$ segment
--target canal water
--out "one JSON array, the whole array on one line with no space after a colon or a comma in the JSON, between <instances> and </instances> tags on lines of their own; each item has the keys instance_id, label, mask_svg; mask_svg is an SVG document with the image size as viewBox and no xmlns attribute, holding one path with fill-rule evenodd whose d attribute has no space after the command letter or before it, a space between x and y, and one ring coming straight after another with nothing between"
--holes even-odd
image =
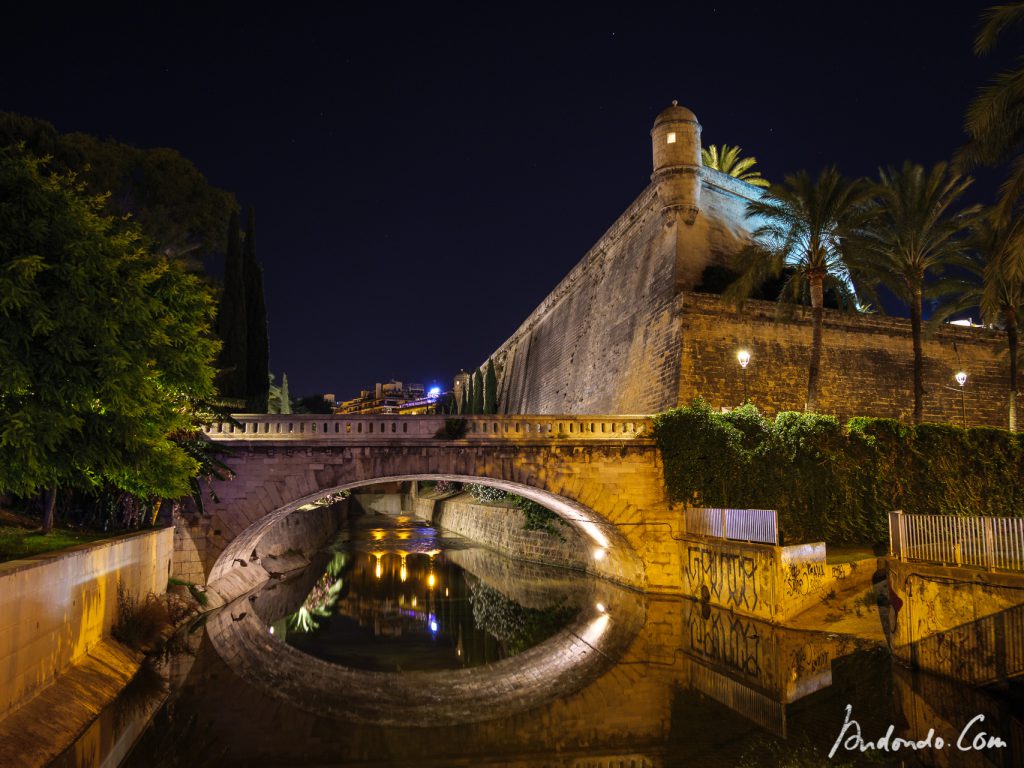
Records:
<instances>
[{"instance_id":1,"label":"canal water","mask_svg":"<svg viewBox=\"0 0 1024 768\"><path fill-rule=\"evenodd\" d=\"M688 600L651 598L571 571L511 560L409 517L375 514L354 519L305 571L279 581L197 622L180 635L176 652L141 676L108 711L109 731L123 733L115 746L76 745L57 765L194 766L557 766L584 768L687 766L822 766L827 765L1024 766L1023 709L1012 691L981 691L895 665L886 649L837 635L783 629ZM919 749L859 750L891 729L893 736L922 743ZM1000 738L1006 745L973 749L979 733Z\"/></svg>"}]
</instances>

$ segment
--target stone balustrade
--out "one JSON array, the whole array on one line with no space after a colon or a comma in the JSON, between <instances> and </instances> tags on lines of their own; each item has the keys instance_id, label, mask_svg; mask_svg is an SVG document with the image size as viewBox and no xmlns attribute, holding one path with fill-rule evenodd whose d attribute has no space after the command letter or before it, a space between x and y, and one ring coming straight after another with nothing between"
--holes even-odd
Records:
<instances>
[{"instance_id":1,"label":"stone balustrade","mask_svg":"<svg viewBox=\"0 0 1024 768\"><path fill-rule=\"evenodd\" d=\"M444 431L448 419L465 419L467 430L463 439L473 442L503 440L550 441L564 439L591 441L653 439L652 420L644 416L606 416L556 415L534 416L510 415L474 415L465 417L373 415L336 415L298 414L278 415L240 414L233 416L234 421L215 422L204 429L210 439L218 441L240 440L354 442L404 440L417 441L438 439L438 435Z\"/></svg>"}]
</instances>

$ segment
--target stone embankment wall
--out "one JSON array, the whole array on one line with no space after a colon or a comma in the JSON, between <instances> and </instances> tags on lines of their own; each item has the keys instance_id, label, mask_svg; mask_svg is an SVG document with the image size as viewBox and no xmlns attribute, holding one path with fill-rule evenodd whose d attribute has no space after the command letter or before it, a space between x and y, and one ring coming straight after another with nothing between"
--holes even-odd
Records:
<instances>
[{"instance_id":1,"label":"stone embankment wall","mask_svg":"<svg viewBox=\"0 0 1024 768\"><path fill-rule=\"evenodd\" d=\"M302 568L309 564L309 559L340 527L347 514L348 500L344 499L330 505L310 505L292 512L270 527L246 554L244 567L236 568L225 578L207 586L212 608L228 602L256 587L271 577ZM207 520L191 522L182 516L175 519L173 575L177 578L199 584L206 583L203 560L210 536L211 523Z\"/></svg>"},{"instance_id":2,"label":"stone embankment wall","mask_svg":"<svg viewBox=\"0 0 1024 768\"><path fill-rule=\"evenodd\" d=\"M984 685L1024 675L1024 574L988 572L979 569L904 562L890 558L887 565L890 596L889 621L893 651L898 658L913 666L975 685Z\"/></svg>"},{"instance_id":3,"label":"stone embankment wall","mask_svg":"<svg viewBox=\"0 0 1024 768\"><path fill-rule=\"evenodd\" d=\"M174 530L166 528L123 535L105 541L38 556L31 559L0 563L0 721L110 637L111 628L118 618L118 584L133 598L142 601L149 593L164 594L170 574Z\"/></svg>"},{"instance_id":4,"label":"stone embankment wall","mask_svg":"<svg viewBox=\"0 0 1024 768\"><path fill-rule=\"evenodd\" d=\"M825 543L817 543L781 547L715 539L684 536L680 544L686 594L696 599L743 614L775 622L783 621L818 603L832 592L838 592L851 582L858 567L856 563L827 565Z\"/></svg>"},{"instance_id":5,"label":"stone embankment wall","mask_svg":"<svg viewBox=\"0 0 1024 768\"><path fill-rule=\"evenodd\" d=\"M439 500L421 496L417 498L407 497L413 514L440 527L465 537L488 548L517 559L585 571L591 557L582 539L566 524L557 521L552 524L558 533L524 529L526 518L521 510L511 507L477 503L469 497Z\"/></svg>"}]
</instances>

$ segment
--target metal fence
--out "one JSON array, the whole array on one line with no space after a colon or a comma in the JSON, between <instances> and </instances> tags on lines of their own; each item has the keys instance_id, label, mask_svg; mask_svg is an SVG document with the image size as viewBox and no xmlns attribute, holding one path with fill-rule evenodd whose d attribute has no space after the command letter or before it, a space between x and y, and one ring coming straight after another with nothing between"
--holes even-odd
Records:
<instances>
[{"instance_id":1,"label":"metal fence","mask_svg":"<svg viewBox=\"0 0 1024 768\"><path fill-rule=\"evenodd\" d=\"M971 566L994 570L998 569L1024 571L1024 519L1000 517L960 517L949 515L928 515L904 514L900 511L890 512L890 555L899 559L938 563L960 566Z\"/></svg>"},{"instance_id":2,"label":"metal fence","mask_svg":"<svg viewBox=\"0 0 1024 768\"><path fill-rule=\"evenodd\" d=\"M687 508L685 512L685 530L688 534L735 540L778 545L777 510L708 508Z\"/></svg>"}]
</instances>

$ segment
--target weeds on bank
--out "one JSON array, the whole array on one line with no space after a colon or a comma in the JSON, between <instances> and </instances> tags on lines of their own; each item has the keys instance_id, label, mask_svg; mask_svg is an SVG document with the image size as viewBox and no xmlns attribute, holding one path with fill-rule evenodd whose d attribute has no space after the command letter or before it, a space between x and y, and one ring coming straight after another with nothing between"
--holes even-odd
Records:
<instances>
[{"instance_id":1,"label":"weeds on bank","mask_svg":"<svg viewBox=\"0 0 1024 768\"><path fill-rule=\"evenodd\" d=\"M191 605L171 594L158 596L151 592L141 601L134 598L120 582L117 589L118 618L111 630L113 637L128 646L149 655L162 653L166 650L174 629L195 612Z\"/></svg>"}]
</instances>

